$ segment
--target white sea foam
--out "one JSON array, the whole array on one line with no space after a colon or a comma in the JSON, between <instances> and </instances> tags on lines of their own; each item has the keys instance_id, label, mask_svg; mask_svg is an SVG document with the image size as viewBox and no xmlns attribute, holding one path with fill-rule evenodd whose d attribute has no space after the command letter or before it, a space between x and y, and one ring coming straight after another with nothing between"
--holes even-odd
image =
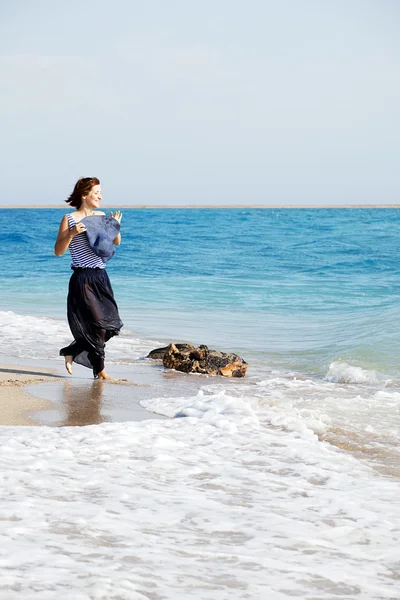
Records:
<instances>
[{"instance_id":1,"label":"white sea foam","mask_svg":"<svg viewBox=\"0 0 400 600\"><path fill-rule=\"evenodd\" d=\"M201 389L196 396L187 398L180 397L168 398L154 398L140 401L140 404L148 410L171 417L194 417L204 420L218 428L229 430L231 432L236 430L235 420L229 419L229 415L240 415L240 422L242 426L259 426L259 420L251 405L243 399L230 396L223 390L215 394L207 395Z\"/></svg>"},{"instance_id":2,"label":"white sea foam","mask_svg":"<svg viewBox=\"0 0 400 600\"><path fill-rule=\"evenodd\" d=\"M362 383L375 384L379 382L375 371L371 371L355 366L350 365L345 362L335 361L330 366L325 378L329 381L340 383Z\"/></svg>"},{"instance_id":3,"label":"white sea foam","mask_svg":"<svg viewBox=\"0 0 400 600\"><path fill-rule=\"evenodd\" d=\"M67 322L40 316L20 315L10 311L0 311L0 343L3 354L23 358L53 358L58 356L60 348L71 343L72 337ZM122 362L126 360L136 360L147 355L149 351L161 344L157 341L140 339L131 332L123 330L120 335L111 339L107 345L107 360Z\"/></svg>"},{"instance_id":4,"label":"white sea foam","mask_svg":"<svg viewBox=\"0 0 400 600\"><path fill-rule=\"evenodd\" d=\"M271 425L293 433L327 439L334 443L340 439L341 446L346 441L357 440L357 447L364 459L375 465L384 465L387 457L391 462L400 464L400 447L397 442L400 425L400 414L398 409L400 394L396 389L387 389L383 381L380 386L369 384L341 384L323 380L303 378L272 374L274 376L255 382L229 386L229 394L240 397L252 407L261 423ZM202 388L211 393L217 393L225 387L223 383L216 383Z\"/></svg>"},{"instance_id":5,"label":"white sea foam","mask_svg":"<svg viewBox=\"0 0 400 600\"><path fill-rule=\"evenodd\" d=\"M310 436L293 435L263 423L247 403L223 394L203 394L193 398L171 399L175 412L193 415L165 421L98 425L82 428L0 428L0 476L3 493L0 502L0 595L8 600L42 598L114 600L161 598L171 600L220 600L300 597L305 599L354 597L370 600L396 597L400 523L399 482L377 476L355 459Z\"/></svg>"}]
</instances>

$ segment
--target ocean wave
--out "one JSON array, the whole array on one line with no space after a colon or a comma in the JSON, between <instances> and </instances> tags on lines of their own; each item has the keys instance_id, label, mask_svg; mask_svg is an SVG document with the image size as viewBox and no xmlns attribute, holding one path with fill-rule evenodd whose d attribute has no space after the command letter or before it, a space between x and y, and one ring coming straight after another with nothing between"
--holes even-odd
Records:
<instances>
[{"instance_id":1,"label":"ocean wave","mask_svg":"<svg viewBox=\"0 0 400 600\"><path fill-rule=\"evenodd\" d=\"M326 380L332 382L346 384L376 384L380 382L374 370L367 370L357 366L353 366L345 362L336 361L331 364L325 377Z\"/></svg>"},{"instance_id":2,"label":"ocean wave","mask_svg":"<svg viewBox=\"0 0 400 600\"><path fill-rule=\"evenodd\" d=\"M14 357L34 359L49 359L59 356L59 349L73 341L67 322L62 320L39 316L21 315L11 311L0 311L0 343L2 350L2 354ZM154 340L145 340L137 337L133 331L125 330L118 336L111 339L107 344L107 360L114 362L122 362L141 359L152 349L162 344Z\"/></svg>"}]
</instances>

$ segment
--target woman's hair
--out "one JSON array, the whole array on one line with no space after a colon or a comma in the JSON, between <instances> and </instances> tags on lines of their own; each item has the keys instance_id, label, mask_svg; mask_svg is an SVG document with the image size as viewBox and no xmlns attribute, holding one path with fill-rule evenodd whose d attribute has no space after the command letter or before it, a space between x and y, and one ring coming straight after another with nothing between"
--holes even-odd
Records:
<instances>
[{"instance_id":1,"label":"woman's hair","mask_svg":"<svg viewBox=\"0 0 400 600\"><path fill-rule=\"evenodd\" d=\"M95 185L99 185L100 183L99 179L95 177L88 177L84 178L80 178L77 182L71 194L65 202L69 204L73 207L79 210L82 202L82 197L88 194Z\"/></svg>"}]
</instances>

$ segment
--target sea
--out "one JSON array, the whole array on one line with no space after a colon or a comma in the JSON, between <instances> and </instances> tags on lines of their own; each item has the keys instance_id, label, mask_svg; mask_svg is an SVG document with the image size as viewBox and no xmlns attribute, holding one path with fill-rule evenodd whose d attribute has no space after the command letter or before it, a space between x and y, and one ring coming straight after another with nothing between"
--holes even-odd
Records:
<instances>
[{"instance_id":1,"label":"sea","mask_svg":"<svg viewBox=\"0 0 400 600\"><path fill-rule=\"evenodd\" d=\"M399 210L388 208L241 208L124 208L121 245L107 267L125 328L107 344L106 365L110 374L149 365L148 351L172 342L186 342L240 355L249 365L243 379L180 374L164 378L163 384L136 390L135 398L150 415L140 422L124 419L79 427L1 427L0 461L3 495L0 501L0 597L5 598L73 598L77 600L170 600L400 599L400 323ZM69 252L57 259L53 249L63 209L0 209L0 355L20 360L59 362L58 349L71 341L66 316L66 294L71 273ZM151 366L162 374L162 363Z\"/></svg>"}]
</instances>

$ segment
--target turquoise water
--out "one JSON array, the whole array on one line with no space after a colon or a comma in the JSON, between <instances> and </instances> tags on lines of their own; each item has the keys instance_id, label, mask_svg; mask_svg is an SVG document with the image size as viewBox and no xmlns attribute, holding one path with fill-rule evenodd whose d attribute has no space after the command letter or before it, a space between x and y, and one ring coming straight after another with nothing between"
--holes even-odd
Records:
<instances>
[{"instance_id":1,"label":"turquoise water","mask_svg":"<svg viewBox=\"0 0 400 600\"><path fill-rule=\"evenodd\" d=\"M395 209L128 209L123 211L122 230L123 241L108 269L126 330L143 339L186 341L232 350L274 366L323 375L332 361L343 360L366 369L375 369L384 376L400 378L398 359L400 348L398 339L400 282L398 260L398 243L399 212ZM54 257L53 246L63 211L56 209L1 209L0 214L1 239L0 254L0 310L19 314L65 319L67 284L71 272L69 252L60 258Z\"/></svg>"}]
</instances>

